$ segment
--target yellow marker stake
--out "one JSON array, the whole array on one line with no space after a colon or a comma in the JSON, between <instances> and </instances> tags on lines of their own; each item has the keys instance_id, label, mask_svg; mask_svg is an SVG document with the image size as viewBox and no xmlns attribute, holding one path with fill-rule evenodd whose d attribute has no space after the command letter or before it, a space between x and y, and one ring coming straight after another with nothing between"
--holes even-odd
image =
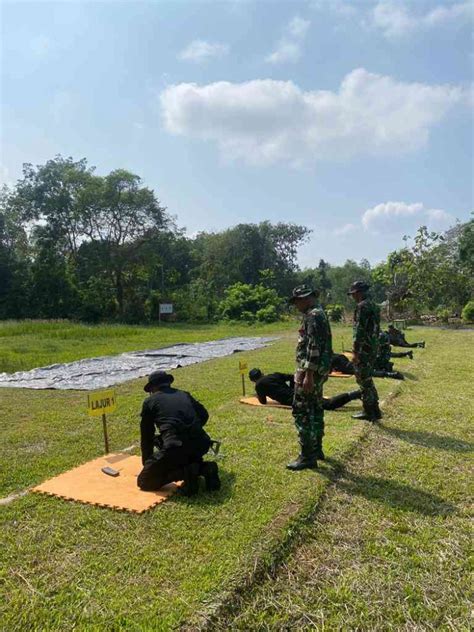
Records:
<instances>
[{"instance_id":1,"label":"yellow marker stake","mask_svg":"<svg viewBox=\"0 0 474 632\"><path fill-rule=\"evenodd\" d=\"M113 412L116 408L116 395L114 389L108 389L106 390L93 392L88 394L88 414L93 417L98 416L102 416L105 450L105 454L109 454L109 445L107 427L106 413Z\"/></svg>"},{"instance_id":2,"label":"yellow marker stake","mask_svg":"<svg viewBox=\"0 0 474 632\"><path fill-rule=\"evenodd\" d=\"M247 372L248 366L247 362L245 361L239 361L239 371L241 375L242 383L242 388L243 396L245 396L245 373Z\"/></svg>"}]
</instances>

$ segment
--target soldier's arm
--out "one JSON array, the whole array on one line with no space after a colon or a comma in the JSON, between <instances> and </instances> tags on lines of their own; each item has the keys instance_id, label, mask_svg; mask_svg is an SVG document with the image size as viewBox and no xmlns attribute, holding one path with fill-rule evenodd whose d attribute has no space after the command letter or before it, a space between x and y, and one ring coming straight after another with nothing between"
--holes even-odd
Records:
<instances>
[{"instance_id":1,"label":"soldier's arm","mask_svg":"<svg viewBox=\"0 0 474 632\"><path fill-rule=\"evenodd\" d=\"M201 426L205 425L209 418L209 414L207 410L199 401L194 398L188 393L193 407L196 414L200 422Z\"/></svg>"},{"instance_id":2,"label":"soldier's arm","mask_svg":"<svg viewBox=\"0 0 474 632\"><path fill-rule=\"evenodd\" d=\"M294 389L295 385L295 383L294 374L285 374L285 381L287 381L290 387Z\"/></svg>"},{"instance_id":3,"label":"soldier's arm","mask_svg":"<svg viewBox=\"0 0 474 632\"><path fill-rule=\"evenodd\" d=\"M256 391L257 397L259 401L262 405L266 405L267 401L266 395L263 392L262 386L256 385L255 389Z\"/></svg>"},{"instance_id":4,"label":"soldier's arm","mask_svg":"<svg viewBox=\"0 0 474 632\"><path fill-rule=\"evenodd\" d=\"M153 452L154 446L153 442L155 434L154 422L151 410L145 401L142 408L140 428L141 438L141 444L142 464L147 460L153 456Z\"/></svg>"},{"instance_id":5,"label":"soldier's arm","mask_svg":"<svg viewBox=\"0 0 474 632\"><path fill-rule=\"evenodd\" d=\"M318 336L317 317L312 313L308 325L308 343L306 348L305 357L302 363L302 368L308 371L315 372L318 368L320 356L320 352Z\"/></svg>"},{"instance_id":6,"label":"soldier's arm","mask_svg":"<svg viewBox=\"0 0 474 632\"><path fill-rule=\"evenodd\" d=\"M359 309L359 317L358 324L356 330L354 334L353 349L356 354L360 352L365 341L367 337L368 315L367 310L365 305L361 305Z\"/></svg>"}]
</instances>

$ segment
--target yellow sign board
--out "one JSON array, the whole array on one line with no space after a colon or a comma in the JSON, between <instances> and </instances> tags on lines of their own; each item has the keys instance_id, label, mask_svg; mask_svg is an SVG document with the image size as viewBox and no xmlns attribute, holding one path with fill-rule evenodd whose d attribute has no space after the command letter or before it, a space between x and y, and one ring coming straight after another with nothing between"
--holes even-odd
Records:
<instances>
[{"instance_id":1,"label":"yellow sign board","mask_svg":"<svg viewBox=\"0 0 474 632\"><path fill-rule=\"evenodd\" d=\"M239 371L241 375L245 375L246 371L247 371L248 367L247 361L239 361Z\"/></svg>"},{"instance_id":2,"label":"yellow sign board","mask_svg":"<svg viewBox=\"0 0 474 632\"><path fill-rule=\"evenodd\" d=\"M115 390L111 389L88 393L88 414L91 416L100 416L104 414L113 412L116 408L116 397Z\"/></svg>"}]
</instances>

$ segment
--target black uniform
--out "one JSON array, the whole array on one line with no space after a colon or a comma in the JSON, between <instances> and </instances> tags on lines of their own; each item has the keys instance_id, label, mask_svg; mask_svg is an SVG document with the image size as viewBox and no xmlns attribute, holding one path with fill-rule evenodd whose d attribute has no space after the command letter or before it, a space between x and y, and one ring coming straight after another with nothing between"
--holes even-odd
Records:
<instances>
[{"instance_id":1,"label":"black uniform","mask_svg":"<svg viewBox=\"0 0 474 632\"><path fill-rule=\"evenodd\" d=\"M294 375L276 372L271 374L265 375L258 379L254 386L260 403L266 404L267 397L272 399L283 405L292 406L294 394Z\"/></svg>"},{"instance_id":2,"label":"black uniform","mask_svg":"<svg viewBox=\"0 0 474 632\"><path fill-rule=\"evenodd\" d=\"M210 438L203 428L209 416L205 407L188 393L165 385L144 401L141 414L141 445L143 469L138 478L138 486L144 490L155 490L170 482L186 479L186 468L194 464L201 464L203 455L209 450L211 443ZM154 447L159 448L155 453ZM156 428L160 434L155 433Z\"/></svg>"},{"instance_id":3,"label":"black uniform","mask_svg":"<svg viewBox=\"0 0 474 632\"><path fill-rule=\"evenodd\" d=\"M416 342L412 343L408 343L403 332L395 328L390 327L387 331L391 345L400 347L409 348L415 348L420 347L424 348L425 344L424 341Z\"/></svg>"},{"instance_id":4,"label":"black uniform","mask_svg":"<svg viewBox=\"0 0 474 632\"><path fill-rule=\"evenodd\" d=\"M295 379L294 381L294 375L276 372L259 378L255 384L255 389L260 403L267 404L267 397L281 404L289 406L293 405ZM330 398L323 397L323 410L333 410L343 406L350 401L359 397L361 392L355 391L351 393L343 393Z\"/></svg>"},{"instance_id":5,"label":"black uniform","mask_svg":"<svg viewBox=\"0 0 474 632\"><path fill-rule=\"evenodd\" d=\"M343 354L333 354L331 362L331 371L335 371L347 375L355 375L355 368L353 363ZM375 370L373 372L373 377L384 378L403 379L400 372L395 371Z\"/></svg>"}]
</instances>

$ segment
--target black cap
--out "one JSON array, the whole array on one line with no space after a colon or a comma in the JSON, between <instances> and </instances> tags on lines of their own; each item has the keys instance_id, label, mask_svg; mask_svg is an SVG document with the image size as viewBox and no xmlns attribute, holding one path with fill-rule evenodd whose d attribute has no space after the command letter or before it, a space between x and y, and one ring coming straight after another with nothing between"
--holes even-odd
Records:
<instances>
[{"instance_id":1,"label":"black cap","mask_svg":"<svg viewBox=\"0 0 474 632\"><path fill-rule=\"evenodd\" d=\"M149 375L147 384L143 387L145 392L150 392L152 386L158 386L169 385L174 381L174 377L172 375L168 374L164 371L159 370L154 372Z\"/></svg>"},{"instance_id":2,"label":"black cap","mask_svg":"<svg viewBox=\"0 0 474 632\"><path fill-rule=\"evenodd\" d=\"M253 381L255 381L259 379L262 375L262 373L260 369L258 368L254 368L250 370L248 375L250 380Z\"/></svg>"},{"instance_id":3,"label":"black cap","mask_svg":"<svg viewBox=\"0 0 474 632\"><path fill-rule=\"evenodd\" d=\"M306 285L301 285L294 288L292 292L292 296L288 300L289 303L294 303L298 299L302 298L306 298L310 296L316 296L318 293L318 291Z\"/></svg>"},{"instance_id":4,"label":"black cap","mask_svg":"<svg viewBox=\"0 0 474 632\"><path fill-rule=\"evenodd\" d=\"M365 293L369 290L370 286L367 282L363 281L355 281L351 286L347 294L350 295L357 292Z\"/></svg>"}]
</instances>

